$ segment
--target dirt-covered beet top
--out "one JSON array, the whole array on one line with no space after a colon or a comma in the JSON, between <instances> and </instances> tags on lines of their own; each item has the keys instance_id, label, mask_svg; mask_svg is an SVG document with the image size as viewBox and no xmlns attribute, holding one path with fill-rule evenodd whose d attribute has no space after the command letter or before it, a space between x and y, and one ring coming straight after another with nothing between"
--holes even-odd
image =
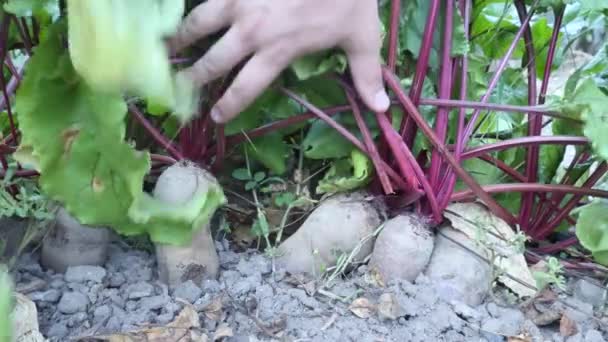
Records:
<instances>
[{"instance_id":1,"label":"dirt-covered beet top","mask_svg":"<svg viewBox=\"0 0 608 342\"><path fill-rule=\"evenodd\" d=\"M112 232L132 241L146 235L153 242L160 280L169 287L218 278L219 264L210 227L214 221L235 243L265 251L274 269L311 274L327 284L363 265L369 265L372 278L383 284L395 279L412 282L422 272L442 281L438 291L474 306L486 296L469 288L478 282L490 290L498 281L520 298L533 298L548 285L564 287L563 270L604 276L608 258L608 220L605 184L608 153L605 112L608 107L608 46L605 42L608 3L555 0L455 1L378 1L383 35L383 79L392 101L387 113L377 113L366 107L348 74L349 66L344 53L333 50L304 57L291 64L257 100L229 124L215 125L208 112L236 74L232 72L197 91L176 72L203 55L217 38L206 39L180 56L169 57L163 40L200 1L150 0L144 4L123 4L107 0L86 4L76 0L27 2L19 0L2 0L0 12L0 177L0 213L4 219L38 223L16 235L0 226L0 240L18 252L43 235L40 264L61 273L79 264L104 265ZM473 251L477 261L466 265L453 264L463 250ZM14 265L14 251L5 263ZM0 313L5 303L0 293Z\"/></svg>"}]
</instances>

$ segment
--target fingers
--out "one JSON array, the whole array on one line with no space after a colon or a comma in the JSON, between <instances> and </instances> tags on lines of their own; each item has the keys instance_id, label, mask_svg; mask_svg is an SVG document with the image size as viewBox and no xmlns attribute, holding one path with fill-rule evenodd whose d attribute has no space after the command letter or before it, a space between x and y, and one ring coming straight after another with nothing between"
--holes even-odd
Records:
<instances>
[{"instance_id":1,"label":"fingers","mask_svg":"<svg viewBox=\"0 0 608 342\"><path fill-rule=\"evenodd\" d=\"M169 39L168 44L172 53L176 53L198 40L227 26L230 24L232 13L230 3L233 1L223 0L209 0L195 7L184 20L178 29L177 33Z\"/></svg>"},{"instance_id":2,"label":"fingers","mask_svg":"<svg viewBox=\"0 0 608 342\"><path fill-rule=\"evenodd\" d=\"M360 26L366 30L356 30L343 45L346 52L355 86L362 99L369 108L377 112L386 112L390 106L390 100L385 90L383 81L381 65L381 40L379 20L376 15L368 18Z\"/></svg>"},{"instance_id":3,"label":"fingers","mask_svg":"<svg viewBox=\"0 0 608 342\"><path fill-rule=\"evenodd\" d=\"M361 53L349 54L348 58L351 71L355 86L365 104L371 109L376 112L386 112L390 105L390 100L384 88L380 60L375 51Z\"/></svg>"},{"instance_id":4,"label":"fingers","mask_svg":"<svg viewBox=\"0 0 608 342\"><path fill-rule=\"evenodd\" d=\"M187 77L193 81L195 86L199 87L227 73L241 61L253 52L254 47L243 32L240 26L235 25L199 60L191 67L182 71Z\"/></svg>"},{"instance_id":5,"label":"fingers","mask_svg":"<svg viewBox=\"0 0 608 342\"><path fill-rule=\"evenodd\" d=\"M284 51L279 51L277 46L254 55L237 76L232 84L213 108L211 112L211 116L216 123L226 123L234 118L254 101L273 81L289 63L291 59Z\"/></svg>"}]
</instances>

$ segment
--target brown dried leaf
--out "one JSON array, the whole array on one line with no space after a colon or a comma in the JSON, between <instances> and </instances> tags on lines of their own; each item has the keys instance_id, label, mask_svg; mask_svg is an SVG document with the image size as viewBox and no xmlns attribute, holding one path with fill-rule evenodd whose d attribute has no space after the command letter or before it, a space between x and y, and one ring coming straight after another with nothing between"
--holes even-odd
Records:
<instances>
[{"instance_id":1,"label":"brown dried leaf","mask_svg":"<svg viewBox=\"0 0 608 342\"><path fill-rule=\"evenodd\" d=\"M222 338L228 337L232 337L233 335L233 331L227 324L223 323L219 325L215 332L213 337L213 341L216 341Z\"/></svg>"},{"instance_id":2,"label":"brown dried leaf","mask_svg":"<svg viewBox=\"0 0 608 342\"><path fill-rule=\"evenodd\" d=\"M357 316L365 319L370 317L376 310L375 305L371 303L367 298L361 297L362 298L355 299L349 307L350 311Z\"/></svg>"},{"instance_id":3,"label":"brown dried leaf","mask_svg":"<svg viewBox=\"0 0 608 342\"><path fill-rule=\"evenodd\" d=\"M559 332L560 330L560 335L564 337L568 337L573 335L577 333L578 329L577 328L576 322L564 314L561 318L560 323Z\"/></svg>"},{"instance_id":4,"label":"brown dried leaf","mask_svg":"<svg viewBox=\"0 0 608 342\"><path fill-rule=\"evenodd\" d=\"M532 342L532 339L530 335L526 334L520 334L520 335L508 337L507 340L507 342Z\"/></svg>"},{"instance_id":5,"label":"brown dried leaf","mask_svg":"<svg viewBox=\"0 0 608 342\"><path fill-rule=\"evenodd\" d=\"M222 299L221 297L217 297L210 303L206 306L204 307L203 312L206 318L216 321L220 321L222 316Z\"/></svg>"},{"instance_id":6,"label":"brown dried leaf","mask_svg":"<svg viewBox=\"0 0 608 342\"><path fill-rule=\"evenodd\" d=\"M398 318L401 311L401 308L395 295L391 293L385 293L380 296L378 305L377 310L378 308L378 314L381 320L395 320Z\"/></svg>"},{"instance_id":7,"label":"brown dried leaf","mask_svg":"<svg viewBox=\"0 0 608 342\"><path fill-rule=\"evenodd\" d=\"M143 329L127 333L102 336L96 336L95 339L98 340L112 342L156 342L170 341L183 342L207 342L209 338L205 335L197 332L196 329L200 328L200 323L198 315L196 311L192 306L188 304L181 311L174 321L163 327L155 327Z\"/></svg>"},{"instance_id":8,"label":"brown dried leaf","mask_svg":"<svg viewBox=\"0 0 608 342\"><path fill-rule=\"evenodd\" d=\"M200 327L200 323L198 314L192 305L185 305L181 312L179 314L174 320L174 321L168 324L167 327L171 327L185 329L198 328Z\"/></svg>"}]
</instances>

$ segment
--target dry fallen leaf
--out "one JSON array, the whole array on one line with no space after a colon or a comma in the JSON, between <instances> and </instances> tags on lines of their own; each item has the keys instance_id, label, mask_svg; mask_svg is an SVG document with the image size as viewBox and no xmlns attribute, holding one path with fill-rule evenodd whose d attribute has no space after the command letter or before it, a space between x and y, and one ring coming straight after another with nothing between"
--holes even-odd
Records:
<instances>
[{"instance_id":1,"label":"dry fallen leaf","mask_svg":"<svg viewBox=\"0 0 608 342\"><path fill-rule=\"evenodd\" d=\"M223 323L219 325L215 332L213 337L213 341L216 341L226 337L232 337L233 335L233 331L227 324Z\"/></svg>"},{"instance_id":2,"label":"dry fallen leaf","mask_svg":"<svg viewBox=\"0 0 608 342\"><path fill-rule=\"evenodd\" d=\"M577 328L576 322L564 314L561 318L560 323L559 332L560 330L560 335L564 337L568 337L573 335L577 333L578 329Z\"/></svg>"},{"instance_id":3,"label":"dry fallen leaf","mask_svg":"<svg viewBox=\"0 0 608 342\"><path fill-rule=\"evenodd\" d=\"M200 328L200 323L198 314L194 308L190 305L185 305L182 310L174 320L174 321L168 324L167 327L172 327L185 329L196 328Z\"/></svg>"},{"instance_id":4,"label":"dry fallen leaf","mask_svg":"<svg viewBox=\"0 0 608 342\"><path fill-rule=\"evenodd\" d=\"M371 303L368 299L361 297L362 298L355 299L349 307L350 311L357 316L365 319L370 317L376 310L375 305Z\"/></svg>"},{"instance_id":5,"label":"dry fallen leaf","mask_svg":"<svg viewBox=\"0 0 608 342\"><path fill-rule=\"evenodd\" d=\"M532 338L527 334L520 334L522 335L512 336L507 338L507 342L532 342Z\"/></svg>"},{"instance_id":6,"label":"dry fallen leaf","mask_svg":"<svg viewBox=\"0 0 608 342\"><path fill-rule=\"evenodd\" d=\"M488 233L484 233L483 238L494 246L499 246L501 252L508 252L508 257L496 258L495 265L500 269L505 270L506 274L523 282L530 286L526 286L519 282L512 279L506 275L499 276L498 280L521 297L533 297L537 291L536 286L536 282L527 264L523 253L515 253L514 249L510 246L510 242L515 236L513 229L503 220L497 217L486 208L480 204L476 203L454 203L448 207L445 212L445 216L452 224L453 228L467 235L470 239L475 240L479 233L483 233L483 229L487 229Z\"/></svg>"},{"instance_id":7,"label":"dry fallen leaf","mask_svg":"<svg viewBox=\"0 0 608 342\"><path fill-rule=\"evenodd\" d=\"M377 309L378 309L378 314L381 320L394 320L398 318L401 312L401 308L395 295L391 293L385 293L380 296Z\"/></svg>"},{"instance_id":8,"label":"dry fallen leaf","mask_svg":"<svg viewBox=\"0 0 608 342\"><path fill-rule=\"evenodd\" d=\"M206 318L212 320L216 321L220 321L222 316L222 298L220 297L216 297L218 298L213 299L213 301L203 308L203 312Z\"/></svg>"},{"instance_id":9,"label":"dry fallen leaf","mask_svg":"<svg viewBox=\"0 0 608 342\"><path fill-rule=\"evenodd\" d=\"M143 329L127 333L93 337L97 340L112 342L163 342L167 341L176 342L208 342L208 337L198 331L200 327L200 323L197 312L190 304L184 306L183 310L177 316L174 321L163 327L155 327Z\"/></svg>"}]
</instances>

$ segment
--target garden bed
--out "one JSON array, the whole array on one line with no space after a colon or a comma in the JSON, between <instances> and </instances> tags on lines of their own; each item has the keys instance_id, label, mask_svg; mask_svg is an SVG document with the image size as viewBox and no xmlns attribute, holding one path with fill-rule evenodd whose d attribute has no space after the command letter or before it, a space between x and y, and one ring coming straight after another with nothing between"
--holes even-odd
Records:
<instances>
[{"instance_id":1,"label":"garden bed","mask_svg":"<svg viewBox=\"0 0 608 342\"><path fill-rule=\"evenodd\" d=\"M18 291L23 292L37 304L41 332L52 341L80 340L85 341L103 340L114 334L129 334L127 341L138 341L147 333L149 338L162 336L164 341L189 341L198 339L182 336L205 336L212 340L237 341L563 341L599 342L608 336L607 317L601 316L596 309L603 306L603 291L590 280L569 279L569 291L545 290L536 299L511 303L501 300L499 304L493 298L502 298L505 289L495 288L493 296L488 296L481 305L472 307L460 302L449 300L449 294L442 293L438 284L421 274L413 283L402 281L379 284L367 265L362 265L339 279L329 287L320 289L314 281L273 268L271 259L255 250L235 251L235 245L224 239L216 241L221 267L219 279L182 283L172 290L157 280L154 255L144 249L136 248L117 238L111 245L108 261L103 267L83 266L71 268L64 275L46 271L40 266L37 253L23 254L14 273ZM171 329L167 328L180 314L197 318L186 327Z\"/></svg>"}]
</instances>

